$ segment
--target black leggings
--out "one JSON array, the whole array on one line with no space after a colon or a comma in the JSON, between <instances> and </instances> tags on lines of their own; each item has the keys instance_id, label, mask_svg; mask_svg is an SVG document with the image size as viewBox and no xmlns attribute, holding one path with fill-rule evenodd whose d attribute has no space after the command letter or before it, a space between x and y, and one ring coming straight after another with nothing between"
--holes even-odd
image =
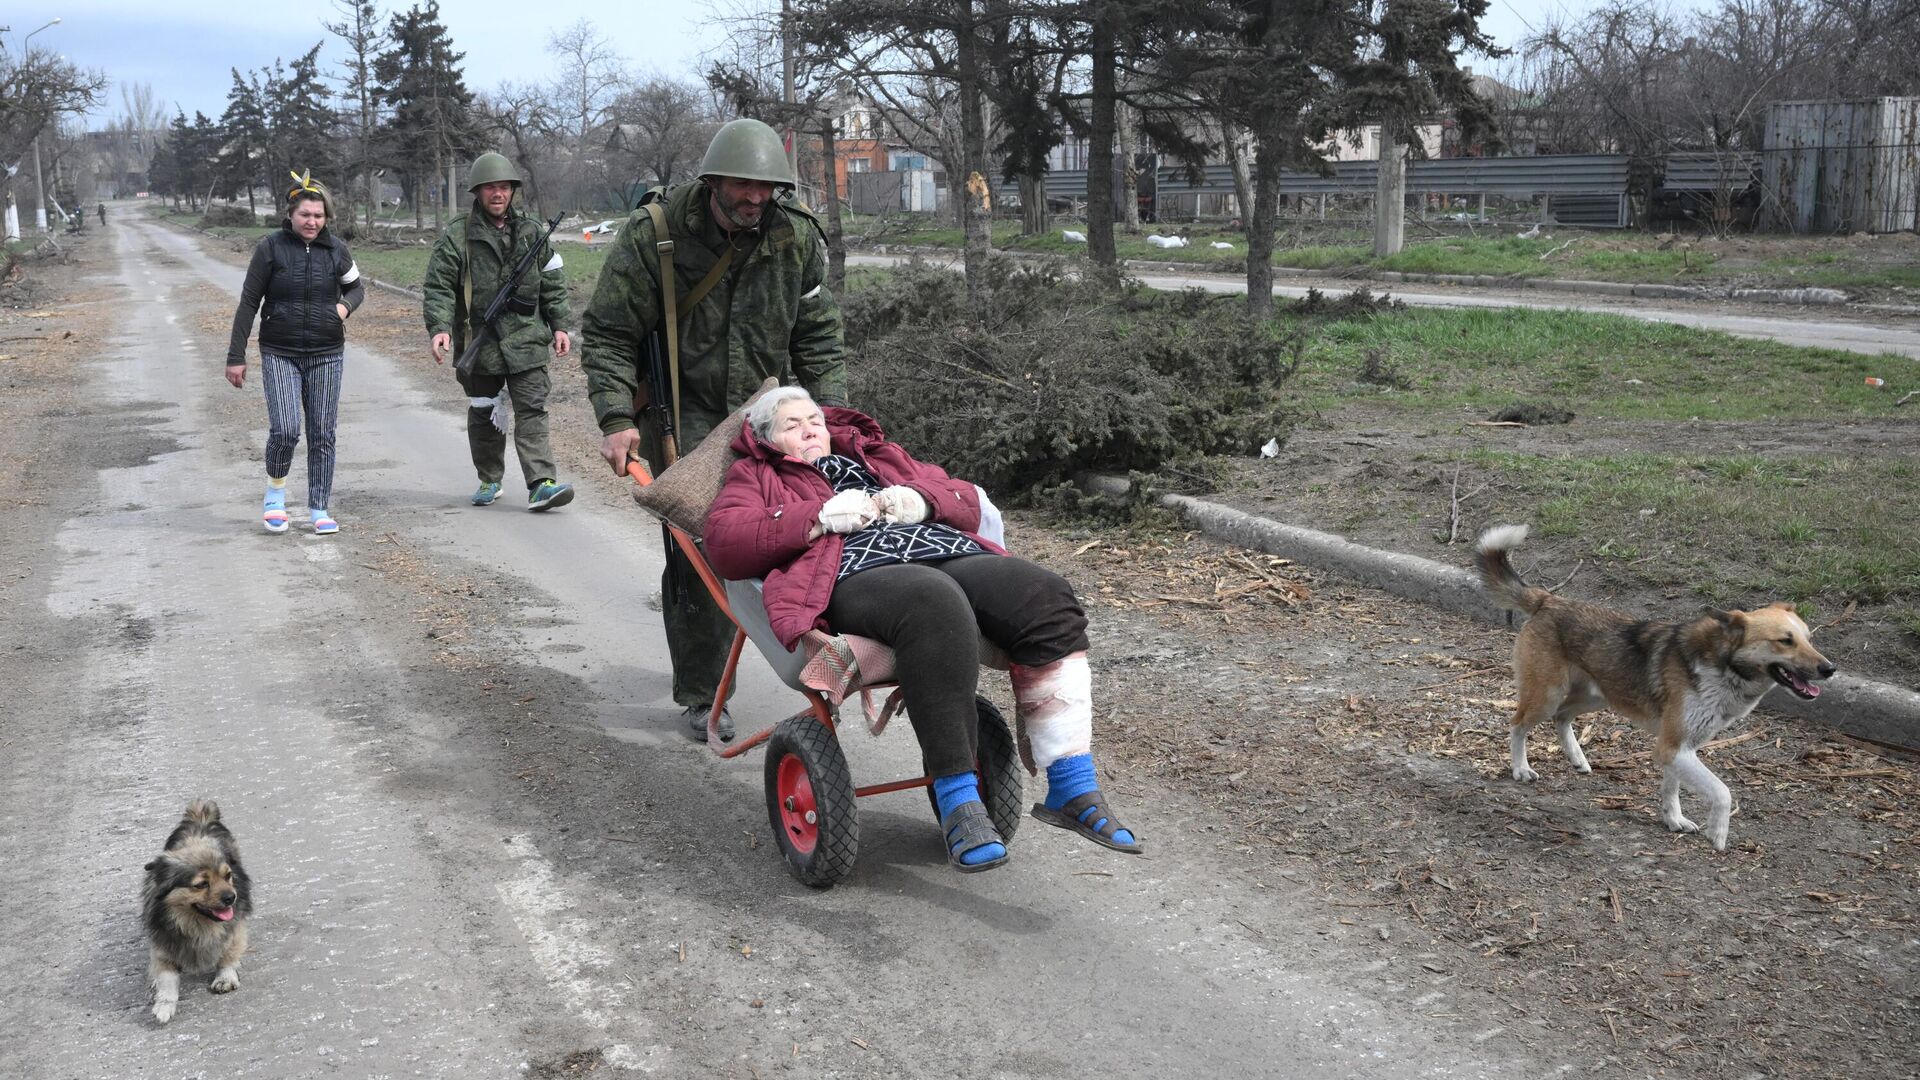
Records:
<instances>
[{"instance_id":1,"label":"black leggings","mask_svg":"<svg viewBox=\"0 0 1920 1080\"><path fill-rule=\"evenodd\" d=\"M1015 663L1036 667L1088 648L1085 613L1065 578L1019 557L982 554L936 562L880 566L851 575L836 584L824 617L833 631L876 639L893 649L904 702L931 777L974 771L976 756L976 693L981 635L1005 651Z\"/></svg>"}]
</instances>

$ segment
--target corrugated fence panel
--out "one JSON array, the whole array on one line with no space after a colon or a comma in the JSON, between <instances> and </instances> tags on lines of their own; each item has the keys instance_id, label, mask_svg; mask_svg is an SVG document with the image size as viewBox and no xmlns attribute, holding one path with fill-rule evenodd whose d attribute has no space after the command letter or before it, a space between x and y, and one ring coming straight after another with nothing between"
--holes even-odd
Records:
<instances>
[{"instance_id":1,"label":"corrugated fence panel","mask_svg":"<svg viewBox=\"0 0 1920 1080\"><path fill-rule=\"evenodd\" d=\"M1628 223L1627 202L1625 193L1597 194L1563 194L1550 197L1549 212L1553 221L1566 226L1613 229L1624 228Z\"/></svg>"},{"instance_id":2,"label":"corrugated fence panel","mask_svg":"<svg viewBox=\"0 0 1920 1080\"><path fill-rule=\"evenodd\" d=\"M1886 232L1912 230L1920 225L1920 97L1889 97L1857 100L1781 102L1768 107L1761 175L1766 221L1774 227L1813 233L1856 231Z\"/></svg>"},{"instance_id":3,"label":"corrugated fence panel","mask_svg":"<svg viewBox=\"0 0 1920 1080\"><path fill-rule=\"evenodd\" d=\"M1665 188L1683 190L1742 190L1753 180L1759 165L1759 155L1735 152L1722 155L1709 153L1672 155L1667 158L1662 183Z\"/></svg>"},{"instance_id":4,"label":"corrugated fence panel","mask_svg":"<svg viewBox=\"0 0 1920 1080\"><path fill-rule=\"evenodd\" d=\"M1527 197L1537 194L1614 194L1626 189L1628 167L1625 155L1557 155L1528 157L1430 159L1410 162L1408 172L1409 193L1490 194ZM1286 195L1335 194L1373 194L1377 180L1377 161L1348 161L1337 163L1332 175L1290 171L1282 174L1280 191ZM1159 197L1201 194L1231 194L1235 190L1229 165L1217 164L1203 167L1197 184L1184 167L1162 166L1157 175ZM1048 196L1080 200L1086 198L1086 172L1082 170L1049 172L1046 185ZM1018 186L1004 181L998 186L1003 198L1016 192Z\"/></svg>"},{"instance_id":5,"label":"corrugated fence panel","mask_svg":"<svg viewBox=\"0 0 1920 1080\"><path fill-rule=\"evenodd\" d=\"M1887 232L1920 229L1920 97L1882 99L1878 120L1871 133L1879 152L1876 156L1872 189L1865 218L1868 231Z\"/></svg>"}]
</instances>

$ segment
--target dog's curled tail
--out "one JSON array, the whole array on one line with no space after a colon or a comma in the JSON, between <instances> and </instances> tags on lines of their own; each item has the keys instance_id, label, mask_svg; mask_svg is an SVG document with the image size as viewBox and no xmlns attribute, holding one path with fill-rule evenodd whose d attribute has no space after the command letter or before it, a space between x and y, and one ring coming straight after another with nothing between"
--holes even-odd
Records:
<instances>
[{"instance_id":1,"label":"dog's curled tail","mask_svg":"<svg viewBox=\"0 0 1920 1080\"><path fill-rule=\"evenodd\" d=\"M1504 608L1521 611L1531 615L1537 612L1551 595L1546 590L1528 585L1512 567L1508 553L1526 540L1528 529L1524 524L1493 527L1481 535L1476 548L1476 564L1482 579L1483 586L1492 599Z\"/></svg>"},{"instance_id":2,"label":"dog's curled tail","mask_svg":"<svg viewBox=\"0 0 1920 1080\"><path fill-rule=\"evenodd\" d=\"M210 799L195 799L188 804L183 819L194 822L204 827L220 823L220 812L217 803Z\"/></svg>"}]
</instances>

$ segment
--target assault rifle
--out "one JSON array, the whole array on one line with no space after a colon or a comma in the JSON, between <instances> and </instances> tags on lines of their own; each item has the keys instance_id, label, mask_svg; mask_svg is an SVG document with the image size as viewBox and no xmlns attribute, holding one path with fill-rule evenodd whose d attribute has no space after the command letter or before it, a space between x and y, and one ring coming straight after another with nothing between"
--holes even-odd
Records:
<instances>
[{"instance_id":1,"label":"assault rifle","mask_svg":"<svg viewBox=\"0 0 1920 1080\"><path fill-rule=\"evenodd\" d=\"M660 438L663 469L674 464L678 456L668 352L665 341L665 329L662 325L644 337L643 344L647 400L644 408L654 413L654 427Z\"/></svg>"},{"instance_id":2,"label":"assault rifle","mask_svg":"<svg viewBox=\"0 0 1920 1080\"><path fill-rule=\"evenodd\" d=\"M488 304L482 316L482 326L454 363L454 369L462 378L470 376L477 362L480 349L491 339L498 339L499 333L496 322L504 311L526 316L538 312L537 306L515 296L517 287L559 224L562 215L557 213L547 224L547 229L540 242L533 245L516 263L508 279Z\"/></svg>"}]
</instances>

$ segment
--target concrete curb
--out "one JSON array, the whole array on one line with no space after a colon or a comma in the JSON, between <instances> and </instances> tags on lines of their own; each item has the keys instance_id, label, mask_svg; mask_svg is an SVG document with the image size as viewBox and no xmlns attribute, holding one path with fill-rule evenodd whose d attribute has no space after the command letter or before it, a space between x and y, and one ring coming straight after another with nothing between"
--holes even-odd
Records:
<instances>
[{"instance_id":1,"label":"concrete curb","mask_svg":"<svg viewBox=\"0 0 1920 1080\"><path fill-rule=\"evenodd\" d=\"M1397 595L1495 625L1509 625L1509 613L1490 603L1480 591L1477 575L1463 567L1355 544L1340 536L1294 526L1193 497L1171 494L1159 496L1159 504L1179 512L1206 534L1234 544L1291 559ZM1821 698L1809 703L1783 694L1770 694L1761 705L1768 711L1818 722L1867 740L1920 750L1920 693L1894 684L1842 674L1829 681ZM1117 476L1088 475L1081 478L1082 487L1099 493L1120 496L1130 491L1130 482Z\"/></svg>"},{"instance_id":2,"label":"concrete curb","mask_svg":"<svg viewBox=\"0 0 1920 1080\"><path fill-rule=\"evenodd\" d=\"M1920 305L1916 305L1889 303L1861 303L1854 305L1854 310L1905 316L1920 316Z\"/></svg>"},{"instance_id":3,"label":"concrete curb","mask_svg":"<svg viewBox=\"0 0 1920 1080\"><path fill-rule=\"evenodd\" d=\"M380 289L423 302L424 298L422 291L386 282L369 276L365 279L367 283Z\"/></svg>"},{"instance_id":4,"label":"concrete curb","mask_svg":"<svg viewBox=\"0 0 1920 1080\"><path fill-rule=\"evenodd\" d=\"M1336 271L1275 266L1275 276L1294 278L1332 278L1344 281L1377 281L1406 284L1426 283L1482 288L1526 289L1608 297L1695 300L1726 300L1806 306L1840 306L1852 303L1844 291L1826 288L1763 289L1500 276L1386 271ZM1139 272L1226 276L1205 263L1146 260L1122 260L1121 268ZM880 245L860 250L883 255L959 256L959 249L913 245ZM1018 258L1047 259L1064 257L1040 252L1002 252Z\"/></svg>"}]
</instances>

